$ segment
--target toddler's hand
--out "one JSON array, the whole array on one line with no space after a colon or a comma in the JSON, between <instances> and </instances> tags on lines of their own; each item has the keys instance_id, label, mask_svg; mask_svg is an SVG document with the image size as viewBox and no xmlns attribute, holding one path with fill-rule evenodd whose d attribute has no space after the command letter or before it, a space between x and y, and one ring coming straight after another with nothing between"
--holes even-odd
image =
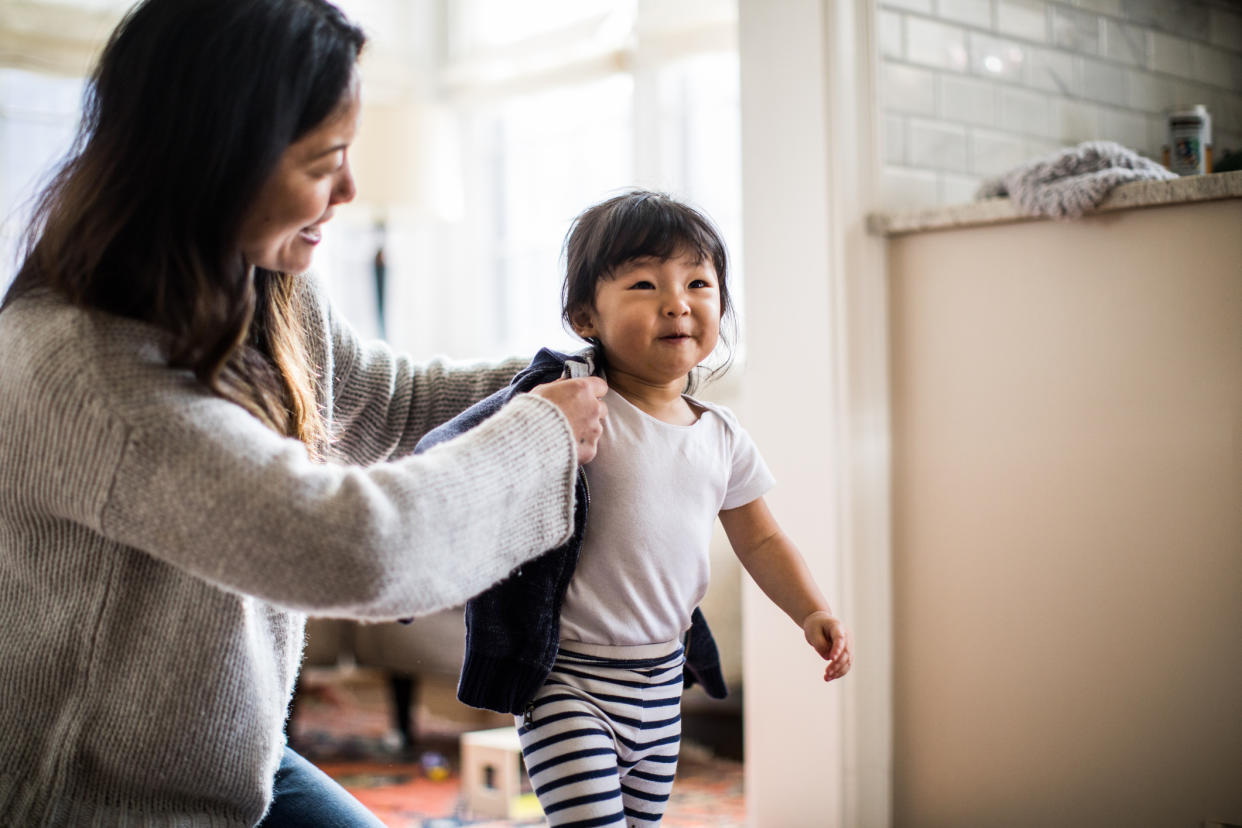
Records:
<instances>
[{"instance_id":1,"label":"toddler's hand","mask_svg":"<svg viewBox=\"0 0 1242 828\"><path fill-rule=\"evenodd\" d=\"M594 458L607 410L602 400L607 391L607 384L599 377L585 377L558 380L532 388L530 393L540 396L558 406L567 418L575 438L579 464L587 464Z\"/></svg>"},{"instance_id":2,"label":"toddler's hand","mask_svg":"<svg viewBox=\"0 0 1242 828\"><path fill-rule=\"evenodd\" d=\"M840 620L825 611L815 611L806 617L802 625L806 641L828 662L824 676L826 682L843 677L850 669L852 662L852 654L849 634Z\"/></svg>"}]
</instances>

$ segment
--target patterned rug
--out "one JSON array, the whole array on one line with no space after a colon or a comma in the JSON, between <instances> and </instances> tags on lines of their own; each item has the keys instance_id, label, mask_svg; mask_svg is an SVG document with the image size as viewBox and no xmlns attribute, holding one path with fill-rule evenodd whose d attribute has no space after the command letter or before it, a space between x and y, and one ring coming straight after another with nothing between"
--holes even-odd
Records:
<instances>
[{"instance_id":1,"label":"patterned rug","mask_svg":"<svg viewBox=\"0 0 1242 828\"><path fill-rule=\"evenodd\" d=\"M420 707L417 713L419 739L416 745L403 749L392 729L387 691L380 677L360 670L341 674L321 670L307 675L299 694L289 736L292 746L349 790L389 828L441 828L546 825L531 793L511 819L481 818L469 812L462 790L459 737L468 728ZM663 824L669 828L741 828L745 822L742 763L718 757L692 743L683 742L676 781Z\"/></svg>"}]
</instances>

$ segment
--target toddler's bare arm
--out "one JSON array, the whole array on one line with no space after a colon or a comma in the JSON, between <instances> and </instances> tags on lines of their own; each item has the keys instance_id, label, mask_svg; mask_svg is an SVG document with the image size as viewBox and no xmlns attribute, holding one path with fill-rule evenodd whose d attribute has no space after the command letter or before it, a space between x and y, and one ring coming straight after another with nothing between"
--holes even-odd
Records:
<instances>
[{"instance_id":1,"label":"toddler's bare arm","mask_svg":"<svg viewBox=\"0 0 1242 828\"><path fill-rule=\"evenodd\" d=\"M740 507L721 511L719 516L735 553L746 570L765 594L796 623L800 625L809 644L828 662L825 672L825 682L838 678L848 673L852 658L850 637L845 627L835 616L815 582L800 552L779 526L761 497Z\"/></svg>"}]
</instances>

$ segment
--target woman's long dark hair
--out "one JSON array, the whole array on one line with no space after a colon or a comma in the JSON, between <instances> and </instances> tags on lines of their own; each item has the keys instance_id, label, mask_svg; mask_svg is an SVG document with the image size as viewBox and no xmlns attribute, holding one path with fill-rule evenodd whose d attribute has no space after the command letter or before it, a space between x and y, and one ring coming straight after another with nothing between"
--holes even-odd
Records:
<instances>
[{"instance_id":1,"label":"woman's long dark hair","mask_svg":"<svg viewBox=\"0 0 1242 828\"><path fill-rule=\"evenodd\" d=\"M276 431L302 439L315 454L323 449L325 433L299 319L299 294L294 275L247 268L240 254L240 231L245 214L288 146L332 115L346 97L365 36L325 0L144 0L126 15L107 43L88 85L81 125L73 150L37 203L27 238L27 255L2 305L37 287L53 288L75 303L152 323L170 333L170 365L189 369L213 391L240 404Z\"/></svg>"}]
</instances>

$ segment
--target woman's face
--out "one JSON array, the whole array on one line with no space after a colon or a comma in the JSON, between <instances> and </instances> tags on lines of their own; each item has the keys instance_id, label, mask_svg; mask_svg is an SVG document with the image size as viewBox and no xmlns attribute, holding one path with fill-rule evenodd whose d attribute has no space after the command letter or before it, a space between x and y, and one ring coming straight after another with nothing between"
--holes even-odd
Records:
<instances>
[{"instance_id":1,"label":"woman's face","mask_svg":"<svg viewBox=\"0 0 1242 828\"><path fill-rule=\"evenodd\" d=\"M309 269L314 249L321 239L322 225L332 217L334 205L353 200L355 187L346 152L354 138L360 109L358 80L355 76L340 106L322 123L287 147L274 171L261 188L257 197L246 213L241 230L241 251L246 264L275 271L301 273Z\"/></svg>"}]
</instances>

